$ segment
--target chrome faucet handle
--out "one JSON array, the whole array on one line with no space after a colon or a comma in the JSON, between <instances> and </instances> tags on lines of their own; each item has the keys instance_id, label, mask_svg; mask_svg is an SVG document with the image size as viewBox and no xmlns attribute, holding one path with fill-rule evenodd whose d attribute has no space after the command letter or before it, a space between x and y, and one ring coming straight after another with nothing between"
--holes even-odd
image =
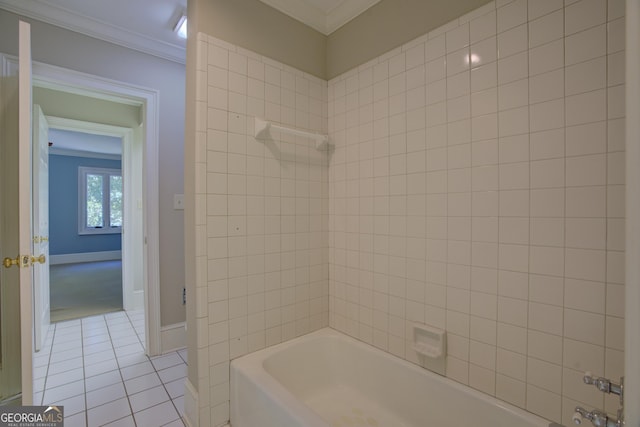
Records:
<instances>
[{"instance_id":1,"label":"chrome faucet handle","mask_svg":"<svg viewBox=\"0 0 640 427\"><path fill-rule=\"evenodd\" d=\"M590 371L585 371L583 378L584 383L590 385L594 385L601 391L609 393L610 391L610 381L607 379L602 377L594 378Z\"/></svg>"},{"instance_id":2,"label":"chrome faucet handle","mask_svg":"<svg viewBox=\"0 0 640 427\"><path fill-rule=\"evenodd\" d=\"M619 387L615 384L611 383L609 379L601 377L595 378L593 377L591 371L586 371L583 377L584 384L594 385L601 391L607 393L612 393L617 394L615 390Z\"/></svg>"},{"instance_id":3,"label":"chrome faucet handle","mask_svg":"<svg viewBox=\"0 0 640 427\"><path fill-rule=\"evenodd\" d=\"M591 371L586 371L585 373L584 371L583 382L586 384L594 384L594 379Z\"/></svg>"},{"instance_id":4,"label":"chrome faucet handle","mask_svg":"<svg viewBox=\"0 0 640 427\"><path fill-rule=\"evenodd\" d=\"M608 427L608 419L607 415L599 411L595 410L588 412L582 407L576 407L575 410L576 411L573 417L574 424L581 424L583 418L589 420L596 427Z\"/></svg>"},{"instance_id":5,"label":"chrome faucet handle","mask_svg":"<svg viewBox=\"0 0 640 427\"><path fill-rule=\"evenodd\" d=\"M619 384L612 383L609 379L601 377L595 378L593 377L591 371L586 371L583 377L583 380L585 384L593 385L599 390L605 393L611 393L620 396L620 404L623 405L624 383L624 377L621 378Z\"/></svg>"},{"instance_id":6,"label":"chrome faucet handle","mask_svg":"<svg viewBox=\"0 0 640 427\"><path fill-rule=\"evenodd\" d=\"M574 424L579 425L581 424L583 419L591 421L592 425L596 427L622 427L624 424L622 419L621 412L619 412L618 419L616 420L609 419L606 413L597 410L593 410L589 412L583 408L579 406L575 408L575 412L572 418Z\"/></svg>"},{"instance_id":7,"label":"chrome faucet handle","mask_svg":"<svg viewBox=\"0 0 640 427\"><path fill-rule=\"evenodd\" d=\"M575 412L572 418L574 424L579 425L582 423L583 419L592 420L592 414L583 408L578 406L575 408Z\"/></svg>"}]
</instances>

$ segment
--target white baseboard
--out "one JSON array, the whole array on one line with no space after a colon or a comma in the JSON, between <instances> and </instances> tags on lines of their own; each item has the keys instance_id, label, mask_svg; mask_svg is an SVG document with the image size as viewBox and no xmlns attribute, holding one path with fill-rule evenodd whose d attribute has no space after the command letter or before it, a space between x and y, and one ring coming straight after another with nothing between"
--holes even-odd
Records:
<instances>
[{"instance_id":1,"label":"white baseboard","mask_svg":"<svg viewBox=\"0 0 640 427\"><path fill-rule=\"evenodd\" d=\"M106 251L82 253L65 254L55 255L49 255L49 261L50 265L74 263L90 262L114 260L118 260L122 258L122 254L120 250L116 251Z\"/></svg>"},{"instance_id":2,"label":"white baseboard","mask_svg":"<svg viewBox=\"0 0 640 427\"><path fill-rule=\"evenodd\" d=\"M178 349L186 347L186 337L185 322L184 322L174 324L161 327L161 353L164 353Z\"/></svg>"},{"instance_id":3,"label":"white baseboard","mask_svg":"<svg viewBox=\"0 0 640 427\"><path fill-rule=\"evenodd\" d=\"M198 393L193 386L188 378L185 381L184 408L183 421L187 427L199 427L199 414Z\"/></svg>"},{"instance_id":4,"label":"white baseboard","mask_svg":"<svg viewBox=\"0 0 640 427\"><path fill-rule=\"evenodd\" d=\"M144 310L145 306L144 305L144 290L137 290L132 293L127 294L123 294L123 309L126 311L139 311ZM127 292L126 286L123 287L123 292ZM126 295L130 295L127 299Z\"/></svg>"},{"instance_id":5,"label":"white baseboard","mask_svg":"<svg viewBox=\"0 0 640 427\"><path fill-rule=\"evenodd\" d=\"M140 310L144 309L144 303L145 305L144 296L144 290L134 290L132 296L130 303L132 304L129 308L129 301L125 302L125 306L124 309L128 311L129 310Z\"/></svg>"}]
</instances>

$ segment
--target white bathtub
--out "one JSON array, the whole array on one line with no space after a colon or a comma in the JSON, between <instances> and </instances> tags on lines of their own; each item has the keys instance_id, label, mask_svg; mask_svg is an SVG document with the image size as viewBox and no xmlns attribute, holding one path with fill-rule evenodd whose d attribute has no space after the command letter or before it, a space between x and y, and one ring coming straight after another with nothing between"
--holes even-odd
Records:
<instances>
[{"instance_id":1,"label":"white bathtub","mask_svg":"<svg viewBox=\"0 0 640 427\"><path fill-rule=\"evenodd\" d=\"M231 365L231 427L347 427L351 426L386 427L423 427L427 426L448 427L548 427L548 421L367 345L331 329L327 328L234 360Z\"/></svg>"}]
</instances>

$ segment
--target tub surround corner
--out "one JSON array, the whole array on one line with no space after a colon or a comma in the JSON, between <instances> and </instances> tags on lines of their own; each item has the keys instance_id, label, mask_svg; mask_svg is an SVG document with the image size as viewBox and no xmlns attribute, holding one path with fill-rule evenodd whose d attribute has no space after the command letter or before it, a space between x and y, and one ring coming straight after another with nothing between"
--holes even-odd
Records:
<instances>
[{"instance_id":1,"label":"tub surround corner","mask_svg":"<svg viewBox=\"0 0 640 427\"><path fill-rule=\"evenodd\" d=\"M611 400L585 394L581 382L582 370L616 379L624 373L624 172L624 15L614 1L541 2L516 0L493 2L327 82L205 34L198 34L195 157L196 314L199 406L200 425L224 426L234 409L229 373L231 360L274 346L327 326L415 365L427 366L413 350L411 325L416 322L447 330L448 351L441 367L428 366L454 381L554 422L569 425L576 404L616 412ZM279 135L264 144L253 139L253 116L301 129L329 134L332 151L319 153L306 138Z\"/></svg>"}]
</instances>

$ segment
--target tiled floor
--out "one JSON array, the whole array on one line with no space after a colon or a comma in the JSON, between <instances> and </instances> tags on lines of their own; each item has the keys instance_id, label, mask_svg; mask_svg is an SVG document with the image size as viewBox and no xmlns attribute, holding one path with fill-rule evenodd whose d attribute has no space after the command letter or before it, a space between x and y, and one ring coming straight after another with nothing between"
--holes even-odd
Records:
<instances>
[{"instance_id":1,"label":"tiled floor","mask_svg":"<svg viewBox=\"0 0 640 427\"><path fill-rule=\"evenodd\" d=\"M144 427L167 426L184 426L182 421L184 385L187 369L186 349L151 358L144 355L144 316L142 312L116 312L82 319L55 323L50 329L45 347L34 355L34 384L36 405L64 405L65 427L132 426Z\"/></svg>"}]
</instances>

